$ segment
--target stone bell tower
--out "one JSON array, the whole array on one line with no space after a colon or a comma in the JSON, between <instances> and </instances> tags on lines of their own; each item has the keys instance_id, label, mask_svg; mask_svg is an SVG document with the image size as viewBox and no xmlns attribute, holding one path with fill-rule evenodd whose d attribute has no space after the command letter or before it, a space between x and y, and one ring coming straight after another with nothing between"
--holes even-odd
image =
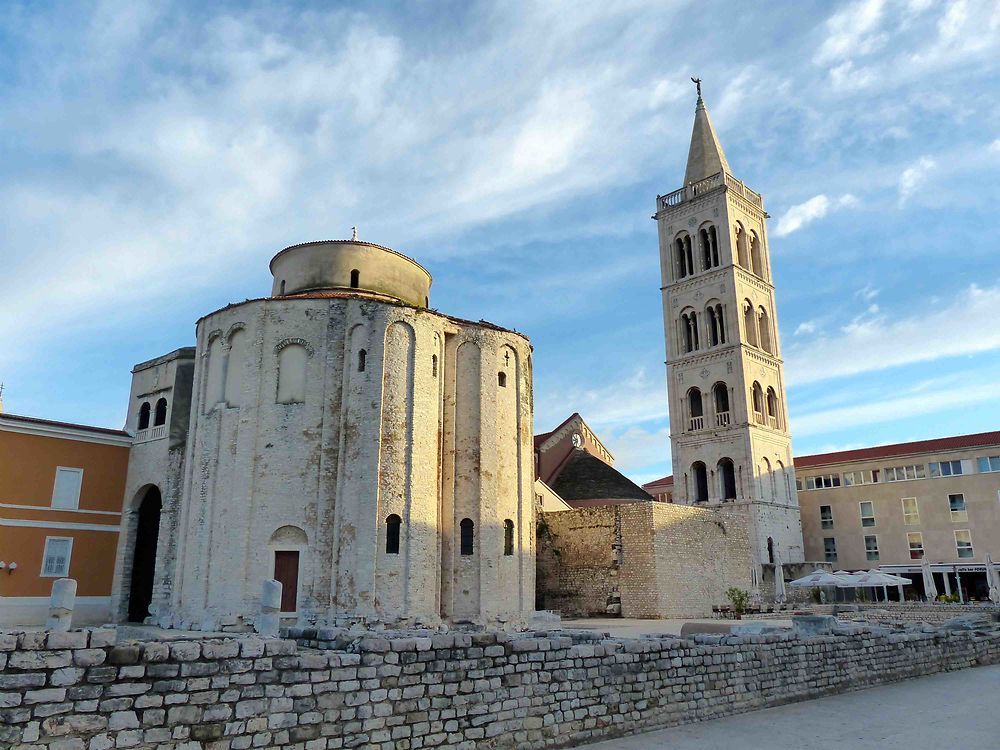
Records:
<instances>
[{"instance_id":1,"label":"stone bell tower","mask_svg":"<svg viewBox=\"0 0 1000 750\"><path fill-rule=\"evenodd\" d=\"M746 508L753 531L755 563L803 561L803 547L786 407L785 389L763 199L732 174L701 95L698 79L698 98L683 187L657 198L656 209L660 250L671 441L676 502L711 506L729 502Z\"/></svg>"}]
</instances>

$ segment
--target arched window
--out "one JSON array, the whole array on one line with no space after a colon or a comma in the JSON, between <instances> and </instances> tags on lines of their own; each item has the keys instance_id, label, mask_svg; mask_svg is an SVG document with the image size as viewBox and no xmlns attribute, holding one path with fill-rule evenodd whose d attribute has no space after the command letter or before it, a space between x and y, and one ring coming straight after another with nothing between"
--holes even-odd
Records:
<instances>
[{"instance_id":1,"label":"arched window","mask_svg":"<svg viewBox=\"0 0 1000 750\"><path fill-rule=\"evenodd\" d=\"M464 556L470 556L474 554L474 523L470 518L465 518L460 523L460 554Z\"/></svg>"},{"instance_id":2,"label":"arched window","mask_svg":"<svg viewBox=\"0 0 1000 750\"><path fill-rule=\"evenodd\" d=\"M504 522L504 556L512 556L514 553L514 522L510 519L506 519Z\"/></svg>"},{"instance_id":3,"label":"arched window","mask_svg":"<svg viewBox=\"0 0 1000 750\"><path fill-rule=\"evenodd\" d=\"M691 236L684 232L676 238L674 243L675 253L675 261L678 279L684 278L694 273L694 256Z\"/></svg>"},{"instance_id":4,"label":"arched window","mask_svg":"<svg viewBox=\"0 0 1000 750\"><path fill-rule=\"evenodd\" d=\"M764 471L767 475L770 491L770 498L773 500L777 500L777 490L775 477L775 473L772 468L770 461L765 457L763 460Z\"/></svg>"},{"instance_id":5,"label":"arched window","mask_svg":"<svg viewBox=\"0 0 1000 750\"><path fill-rule=\"evenodd\" d=\"M723 427L730 425L729 389L725 383L719 382L713 386L713 396L716 418L716 426Z\"/></svg>"},{"instance_id":6,"label":"arched window","mask_svg":"<svg viewBox=\"0 0 1000 750\"><path fill-rule=\"evenodd\" d=\"M780 426L778 398L774 389L769 387L766 394L766 403L768 422L771 427L776 428Z\"/></svg>"},{"instance_id":7,"label":"arched window","mask_svg":"<svg viewBox=\"0 0 1000 750\"><path fill-rule=\"evenodd\" d=\"M708 483L706 466L703 462L697 461L692 464L691 471L694 480L695 492L695 502L704 503L708 501Z\"/></svg>"},{"instance_id":8,"label":"arched window","mask_svg":"<svg viewBox=\"0 0 1000 750\"><path fill-rule=\"evenodd\" d=\"M757 333L757 323L754 306L749 300L744 300L743 305L744 331L746 342L754 346L758 346Z\"/></svg>"},{"instance_id":9,"label":"arched window","mask_svg":"<svg viewBox=\"0 0 1000 750\"><path fill-rule=\"evenodd\" d=\"M437 377L438 373L438 357L436 354L432 356L432 377Z\"/></svg>"},{"instance_id":10,"label":"arched window","mask_svg":"<svg viewBox=\"0 0 1000 750\"><path fill-rule=\"evenodd\" d=\"M367 353L365 349L360 349L358 353L358 364L357 368L358 372L365 372L366 368Z\"/></svg>"},{"instance_id":11,"label":"arched window","mask_svg":"<svg viewBox=\"0 0 1000 750\"><path fill-rule=\"evenodd\" d=\"M705 225L699 232L699 236L701 248L703 268L706 270L720 266L716 231L714 225Z\"/></svg>"},{"instance_id":12,"label":"arched window","mask_svg":"<svg viewBox=\"0 0 1000 750\"><path fill-rule=\"evenodd\" d=\"M167 402L166 398L161 398L156 402L153 425L156 426L165 425L167 414Z\"/></svg>"},{"instance_id":13,"label":"arched window","mask_svg":"<svg viewBox=\"0 0 1000 750\"><path fill-rule=\"evenodd\" d=\"M729 457L720 459L717 465L717 471L719 478L719 487L721 496L723 500L735 500L737 496L734 463Z\"/></svg>"},{"instance_id":14,"label":"arched window","mask_svg":"<svg viewBox=\"0 0 1000 750\"><path fill-rule=\"evenodd\" d=\"M791 499L788 477L783 463L780 460L776 462L776 467L777 481L779 485L780 494L780 498L787 502Z\"/></svg>"},{"instance_id":15,"label":"arched window","mask_svg":"<svg viewBox=\"0 0 1000 750\"><path fill-rule=\"evenodd\" d=\"M695 387L688 390L689 422L689 430L704 429L703 402L701 390Z\"/></svg>"},{"instance_id":16,"label":"arched window","mask_svg":"<svg viewBox=\"0 0 1000 750\"><path fill-rule=\"evenodd\" d=\"M721 303L710 303L706 310L706 314L708 322L710 346L717 346L725 343L726 339L723 308Z\"/></svg>"},{"instance_id":17,"label":"arched window","mask_svg":"<svg viewBox=\"0 0 1000 750\"><path fill-rule=\"evenodd\" d=\"M137 430L144 430L148 428L150 423L150 417L151 407L149 402L147 401L140 406L139 412Z\"/></svg>"},{"instance_id":18,"label":"arched window","mask_svg":"<svg viewBox=\"0 0 1000 750\"><path fill-rule=\"evenodd\" d=\"M285 293L286 286L286 282L285 280L281 280L280 284L279 295L283 296Z\"/></svg>"},{"instance_id":19,"label":"arched window","mask_svg":"<svg viewBox=\"0 0 1000 750\"><path fill-rule=\"evenodd\" d=\"M767 537L767 551L769 563L773 565L775 560L774 553L774 543L772 537Z\"/></svg>"},{"instance_id":20,"label":"arched window","mask_svg":"<svg viewBox=\"0 0 1000 750\"><path fill-rule=\"evenodd\" d=\"M304 345L293 343L285 346L278 351L278 378L276 402L286 404L304 402L306 374L306 367L308 352Z\"/></svg>"},{"instance_id":21,"label":"arched window","mask_svg":"<svg viewBox=\"0 0 1000 750\"><path fill-rule=\"evenodd\" d=\"M227 356L225 387L225 400L230 407L240 406L241 402L242 377L246 360L246 333L244 329L240 328L233 331L229 336L229 349Z\"/></svg>"},{"instance_id":22,"label":"arched window","mask_svg":"<svg viewBox=\"0 0 1000 750\"><path fill-rule=\"evenodd\" d=\"M736 260L738 264L744 268L749 268L746 232L741 224L737 223L735 229Z\"/></svg>"},{"instance_id":23,"label":"arched window","mask_svg":"<svg viewBox=\"0 0 1000 750\"><path fill-rule=\"evenodd\" d=\"M225 384L224 375L224 365L225 353L221 334L211 338L208 349L208 362L204 405L206 413L213 409L224 400L224 388Z\"/></svg>"},{"instance_id":24,"label":"arched window","mask_svg":"<svg viewBox=\"0 0 1000 750\"><path fill-rule=\"evenodd\" d=\"M699 349L699 336L697 316L693 310L682 314L681 319L683 349L685 353L693 352Z\"/></svg>"},{"instance_id":25,"label":"arched window","mask_svg":"<svg viewBox=\"0 0 1000 750\"><path fill-rule=\"evenodd\" d=\"M506 387L507 383L507 376L505 372L499 370L498 375L498 387Z\"/></svg>"},{"instance_id":26,"label":"arched window","mask_svg":"<svg viewBox=\"0 0 1000 750\"><path fill-rule=\"evenodd\" d=\"M761 385L755 381L752 386L751 397L752 406L755 418L758 423L764 423L764 397Z\"/></svg>"},{"instance_id":27,"label":"arched window","mask_svg":"<svg viewBox=\"0 0 1000 750\"><path fill-rule=\"evenodd\" d=\"M757 313L760 347L765 351L769 353L773 353L770 322L768 314L764 307L760 307Z\"/></svg>"},{"instance_id":28,"label":"arched window","mask_svg":"<svg viewBox=\"0 0 1000 750\"><path fill-rule=\"evenodd\" d=\"M360 279L360 272L357 268L351 271L350 284L351 288L358 288Z\"/></svg>"},{"instance_id":29,"label":"arched window","mask_svg":"<svg viewBox=\"0 0 1000 750\"><path fill-rule=\"evenodd\" d=\"M400 532L402 520L400 516L396 514L391 514L386 519L386 543L385 552L388 554L399 554L400 546Z\"/></svg>"},{"instance_id":30,"label":"arched window","mask_svg":"<svg viewBox=\"0 0 1000 750\"><path fill-rule=\"evenodd\" d=\"M755 232L750 231L750 257L752 265L752 272L764 279L764 269L761 251L761 243Z\"/></svg>"}]
</instances>

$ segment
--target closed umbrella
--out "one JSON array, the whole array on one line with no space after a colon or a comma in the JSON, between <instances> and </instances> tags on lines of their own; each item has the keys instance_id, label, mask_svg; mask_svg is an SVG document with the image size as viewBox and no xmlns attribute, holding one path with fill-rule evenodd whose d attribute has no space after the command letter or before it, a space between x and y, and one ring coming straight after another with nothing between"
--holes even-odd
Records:
<instances>
[{"instance_id":1,"label":"closed umbrella","mask_svg":"<svg viewBox=\"0 0 1000 750\"><path fill-rule=\"evenodd\" d=\"M774 568L775 582L775 602L781 604L786 602L786 590L783 575L783 569L779 555L775 552L775 564Z\"/></svg>"},{"instance_id":2,"label":"closed umbrella","mask_svg":"<svg viewBox=\"0 0 1000 750\"><path fill-rule=\"evenodd\" d=\"M756 563L751 568L751 601L756 605L760 605L762 600L758 570Z\"/></svg>"},{"instance_id":3,"label":"closed umbrella","mask_svg":"<svg viewBox=\"0 0 1000 750\"><path fill-rule=\"evenodd\" d=\"M928 601L935 601L938 595L929 561L925 558L922 564L922 572L925 591L925 596Z\"/></svg>"},{"instance_id":4,"label":"closed umbrella","mask_svg":"<svg viewBox=\"0 0 1000 750\"><path fill-rule=\"evenodd\" d=\"M986 555L986 568L987 584L989 588L989 597L992 603L1000 603L1000 583L990 554Z\"/></svg>"}]
</instances>

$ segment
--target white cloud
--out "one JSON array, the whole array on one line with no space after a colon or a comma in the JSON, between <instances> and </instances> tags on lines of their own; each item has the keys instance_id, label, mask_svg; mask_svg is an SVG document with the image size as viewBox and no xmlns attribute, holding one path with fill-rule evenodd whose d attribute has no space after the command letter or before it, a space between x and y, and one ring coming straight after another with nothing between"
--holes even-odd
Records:
<instances>
[{"instance_id":1,"label":"white cloud","mask_svg":"<svg viewBox=\"0 0 1000 750\"><path fill-rule=\"evenodd\" d=\"M815 338L802 345L793 345L786 353L786 369L789 383L793 386L886 369L897 366L1000 349L1000 327L984 325L984 321L1000 320L1000 286L982 288L975 284L959 292L947 305L935 308L925 307L910 315L892 317L887 313L876 310L874 315L860 315L842 328L840 335Z\"/></svg>"},{"instance_id":2,"label":"white cloud","mask_svg":"<svg viewBox=\"0 0 1000 750\"><path fill-rule=\"evenodd\" d=\"M833 201L824 194L820 194L800 204L790 207L778 220L775 235L779 237L787 236L813 222L824 217L831 212L843 208L856 206L858 202L855 196L846 193Z\"/></svg>"},{"instance_id":3,"label":"white cloud","mask_svg":"<svg viewBox=\"0 0 1000 750\"><path fill-rule=\"evenodd\" d=\"M886 35L879 32L878 27L883 15L885 4L884 0L860 0L833 14L826 22L827 35L814 57L816 64L825 64L844 59L852 55L866 55L876 50L886 41Z\"/></svg>"},{"instance_id":4,"label":"white cloud","mask_svg":"<svg viewBox=\"0 0 1000 750\"><path fill-rule=\"evenodd\" d=\"M631 426L622 430L608 430L600 434L601 439L615 457L615 468L631 477L630 472L646 469L652 466L669 465L670 455L670 442L669 429L665 427L649 430L639 426Z\"/></svg>"},{"instance_id":5,"label":"white cloud","mask_svg":"<svg viewBox=\"0 0 1000 750\"><path fill-rule=\"evenodd\" d=\"M935 160L927 156L921 156L918 160L901 173L898 183L898 204L901 208L908 200L925 182L930 173L936 166Z\"/></svg>"},{"instance_id":6,"label":"white cloud","mask_svg":"<svg viewBox=\"0 0 1000 750\"><path fill-rule=\"evenodd\" d=\"M814 333L817 329L817 323L814 321L804 321L797 326L793 334L795 336L806 335Z\"/></svg>"},{"instance_id":7,"label":"white cloud","mask_svg":"<svg viewBox=\"0 0 1000 750\"><path fill-rule=\"evenodd\" d=\"M989 151L996 153L1000 153L1000 137L991 143L989 147Z\"/></svg>"},{"instance_id":8,"label":"white cloud","mask_svg":"<svg viewBox=\"0 0 1000 750\"><path fill-rule=\"evenodd\" d=\"M593 428L619 428L641 424L667 417L667 402L666 381L664 376L651 377L645 369L641 367L631 373L623 374L621 378L593 388L568 387L536 403L536 420L540 426L550 424L554 426L575 411L580 413Z\"/></svg>"},{"instance_id":9,"label":"white cloud","mask_svg":"<svg viewBox=\"0 0 1000 750\"><path fill-rule=\"evenodd\" d=\"M881 290L875 287L870 283L859 289L855 294L856 297L866 302L871 302L878 296Z\"/></svg>"}]
</instances>

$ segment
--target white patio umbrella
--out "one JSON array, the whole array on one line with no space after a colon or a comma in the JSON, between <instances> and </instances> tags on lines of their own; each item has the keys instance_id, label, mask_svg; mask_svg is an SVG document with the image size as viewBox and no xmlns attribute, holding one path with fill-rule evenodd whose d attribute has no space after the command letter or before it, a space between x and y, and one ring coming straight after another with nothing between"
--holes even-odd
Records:
<instances>
[{"instance_id":1,"label":"white patio umbrella","mask_svg":"<svg viewBox=\"0 0 1000 750\"><path fill-rule=\"evenodd\" d=\"M806 588L819 587L837 587L842 585L844 581L841 577L825 570L817 569L811 573L789 583L790 586Z\"/></svg>"},{"instance_id":2,"label":"white patio umbrella","mask_svg":"<svg viewBox=\"0 0 1000 750\"><path fill-rule=\"evenodd\" d=\"M987 583L989 590L989 597L992 603L1000 603L1000 583L990 554L988 553L986 557L986 571Z\"/></svg>"},{"instance_id":3,"label":"white patio umbrella","mask_svg":"<svg viewBox=\"0 0 1000 750\"><path fill-rule=\"evenodd\" d=\"M931 569L929 561L925 558L922 564L922 572L925 591L925 596L927 600L932 602L937 599L938 594Z\"/></svg>"},{"instance_id":4,"label":"white patio umbrella","mask_svg":"<svg viewBox=\"0 0 1000 750\"><path fill-rule=\"evenodd\" d=\"M775 582L775 602L781 604L785 603L787 597L786 592L785 584L783 576L783 568L778 553L775 552L774 560L775 560L774 570Z\"/></svg>"},{"instance_id":5,"label":"white patio umbrella","mask_svg":"<svg viewBox=\"0 0 1000 750\"><path fill-rule=\"evenodd\" d=\"M866 572L862 571L855 575L861 580L861 585L867 587L876 587L881 586L883 590L884 600L888 602L887 587L891 585L897 586L910 585L911 581L905 578L886 573L877 569L872 569Z\"/></svg>"}]
</instances>

